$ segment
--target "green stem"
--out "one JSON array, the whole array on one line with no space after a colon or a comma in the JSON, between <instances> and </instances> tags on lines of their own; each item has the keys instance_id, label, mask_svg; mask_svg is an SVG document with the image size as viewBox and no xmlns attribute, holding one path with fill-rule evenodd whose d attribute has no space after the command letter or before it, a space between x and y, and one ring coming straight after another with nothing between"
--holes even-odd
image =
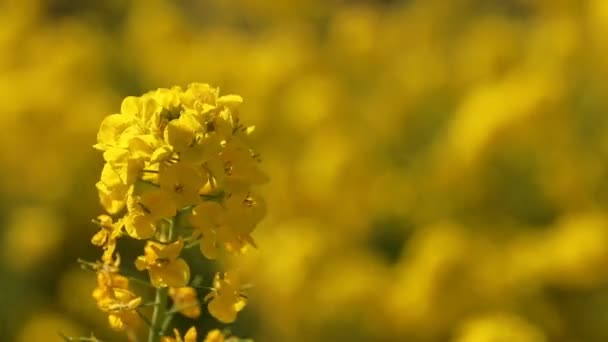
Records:
<instances>
[{"instance_id":1,"label":"green stem","mask_svg":"<svg viewBox=\"0 0 608 342\"><path fill-rule=\"evenodd\" d=\"M168 298L168 288L164 287L162 288L157 288L156 291L155 305L154 309L150 328L149 333L148 342L159 342L161 337L161 332L163 323L165 320Z\"/></svg>"}]
</instances>

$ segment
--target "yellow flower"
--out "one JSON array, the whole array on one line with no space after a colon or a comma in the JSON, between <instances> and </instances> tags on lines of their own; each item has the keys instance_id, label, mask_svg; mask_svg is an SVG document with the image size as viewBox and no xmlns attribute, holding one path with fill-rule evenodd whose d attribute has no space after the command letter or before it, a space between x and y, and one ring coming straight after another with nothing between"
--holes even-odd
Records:
<instances>
[{"instance_id":1,"label":"yellow flower","mask_svg":"<svg viewBox=\"0 0 608 342\"><path fill-rule=\"evenodd\" d=\"M262 197L252 192L245 193L235 193L228 197L224 204L226 214L223 219L223 228L218 234L219 240L223 242L226 249L230 252L240 252L248 244L256 247L255 243L250 235L260 221L262 220L266 213L266 205Z\"/></svg>"},{"instance_id":2,"label":"yellow flower","mask_svg":"<svg viewBox=\"0 0 608 342\"><path fill-rule=\"evenodd\" d=\"M176 205L180 209L186 206L195 204L200 202L199 190L207 183L207 177L198 170L193 165L180 162L179 163L161 167L159 174L159 181L161 189L171 195Z\"/></svg>"},{"instance_id":3,"label":"yellow flower","mask_svg":"<svg viewBox=\"0 0 608 342\"><path fill-rule=\"evenodd\" d=\"M125 219L125 229L130 236L137 239L147 239L153 236L156 231L157 225L161 220L171 218L176 214L177 210L176 206L168 194L158 189L153 191L145 192L138 196L130 196L127 203L129 212Z\"/></svg>"},{"instance_id":4,"label":"yellow flower","mask_svg":"<svg viewBox=\"0 0 608 342\"><path fill-rule=\"evenodd\" d=\"M101 310L109 314L109 322L111 327L117 330L124 330L126 326L132 326L134 322L136 322L138 318L134 310L141 304L141 297L138 297L131 291L119 288L114 288L112 291L112 295L102 298L97 302Z\"/></svg>"},{"instance_id":5,"label":"yellow flower","mask_svg":"<svg viewBox=\"0 0 608 342\"><path fill-rule=\"evenodd\" d=\"M152 285L157 288L170 286L173 287L182 287L188 284L190 277L190 270L188 265L183 259L179 258L180 253L183 247L183 241L181 239L173 243L166 245L155 242L148 241L144 249L145 255L137 257L135 264L138 270L142 271L147 268Z\"/></svg>"},{"instance_id":6,"label":"yellow flower","mask_svg":"<svg viewBox=\"0 0 608 342\"><path fill-rule=\"evenodd\" d=\"M168 150L167 146L161 138L155 135L151 134L147 134L143 135L139 135L134 137L130 140L128 149L130 153L131 158L136 160L149 161L153 161L152 156ZM157 161L161 160L157 157Z\"/></svg>"},{"instance_id":7,"label":"yellow flower","mask_svg":"<svg viewBox=\"0 0 608 342\"><path fill-rule=\"evenodd\" d=\"M124 183L116 172L111 166L110 164L106 163L103 168L100 181L96 185L101 203L107 212L111 214L115 214L124 208L126 197L129 191L130 187Z\"/></svg>"},{"instance_id":8,"label":"yellow flower","mask_svg":"<svg viewBox=\"0 0 608 342\"><path fill-rule=\"evenodd\" d=\"M163 108L150 93L148 93L138 97L129 96L124 99L121 105L121 113L128 117L136 118L136 121L139 127L149 132L155 133L159 133L160 115L163 109Z\"/></svg>"},{"instance_id":9,"label":"yellow flower","mask_svg":"<svg viewBox=\"0 0 608 342\"><path fill-rule=\"evenodd\" d=\"M116 214L126 209L126 213L115 222L109 215L100 215L97 222L101 228L92 238L92 243L103 248L102 262L96 265L98 280L93 296L101 310L107 313L110 324L114 329L128 329L129 334L133 334L132 326L139 321L136 311L142 299L129 290L129 279L119 274L120 257L114 258L118 238L125 235L138 239L170 240L174 228L179 232L181 220L173 220L179 212L190 212L190 221L195 228L192 236L200 239L201 252L209 259L217 258L220 248L229 252L240 252L248 245L255 245L250 234L265 214L265 205L261 198L251 193L251 187L266 181L266 176L258 169L259 157L249 148L247 136L254 128L241 125L237 113L243 100L239 95L219 95L219 89L203 83L192 83L184 90L179 87L157 89L137 97L130 96L123 100L119 114L112 114L105 118L100 126L94 148L102 151L105 164L97 188L100 202L108 214ZM135 265L139 271L148 270L152 286L159 288L168 287L175 308L188 318L200 317L201 309L196 290L187 286L190 279L190 266L179 256L185 244L181 238L171 244L147 240L143 255L136 258ZM246 302L235 273L215 274L212 293L205 297L210 313L225 324L233 321ZM176 330L175 337L163 337L163 341L195 342L196 330L192 327L183 338ZM211 331L205 341L225 341L220 331Z\"/></svg>"},{"instance_id":10,"label":"yellow flower","mask_svg":"<svg viewBox=\"0 0 608 342\"><path fill-rule=\"evenodd\" d=\"M127 185L131 185L136 181L140 174L140 173L144 166L144 161L133 157L128 149L118 148L110 148L103 153L104 160L108 163L106 165L110 166L122 183Z\"/></svg>"},{"instance_id":11,"label":"yellow flower","mask_svg":"<svg viewBox=\"0 0 608 342\"><path fill-rule=\"evenodd\" d=\"M194 236L195 237L202 235L200 243L200 249L202 254L209 259L215 259L218 255L218 248L217 231L220 227L221 221L220 221L223 209L217 202L211 201L205 201L194 207L190 216L190 222L196 230Z\"/></svg>"},{"instance_id":12,"label":"yellow flower","mask_svg":"<svg viewBox=\"0 0 608 342\"><path fill-rule=\"evenodd\" d=\"M178 118L168 123L165 129L164 136L167 143L172 146L179 157L180 161L187 163L195 163L199 164L211 158L220 151L220 141L215 134L207 134L207 128L202 126L198 119L192 113L184 113Z\"/></svg>"},{"instance_id":13,"label":"yellow flower","mask_svg":"<svg viewBox=\"0 0 608 342\"><path fill-rule=\"evenodd\" d=\"M237 253L242 252L247 245L256 246L251 234L255 227L262 219L265 215L266 209L265 203L261 197L253 193L249 192L247 193L241 193L229 194L222 205L213 201L205 201L194 207L190 216L190 222L196 230L194 236L195 237L202 235L200 246L201 251L204 256L210 259L215 259L218 255L218 247L223 246L225 250L231 253Z\"/></svg>"},{"instance_id":14,"label":"yellow flower","mask_svg":"<svg viewBox=\"0 0 608 342\"><path fill-rule=\"evenodd\" d=\"M193 83L188 86L185 92L181 94L180 99L182 103L186 108L193 109L198 111L202 111L210 107L207 106L215 106L217 98L219 94L219 90L210 86L209 84L201 83Z\"/></svg>"},{"instance_id":15,"label":"yellow flower","mask_svg":"<svg viewBox=\"0 0 608 342\"><path fill-rule=\"evenodd\" d=\"M171 337L163 337L161 338L161 342L196 342L197 336L197 332L195 327L191 327L185 334L183 340L178 330L174 328L174 332L175 338Z\"/></svg>"},{"instance_id":16,"label":"yellow flower","mask_svg":"<svg viewBox=\"0 0 608 342\"><path fill-rule=\"evenodd\" d=\"M98 266L97 275L97 286L94 290L92 295L100 309L108 314L108 320L111 327L117 330L124 330L128 328L132 328L139 323L139 318L134 310L141 304L141 297L139 297L129 290L129 282L127 278L117 273L120 262L120 258L114 260L106 260Z\"/></svg>"},{"instance_id":17,"label":"yellow flower","mask_svg":"<svg viewBox=\"0 0 608 342\"><path fill-rule=\"evenodd\" d=\"M122 235L122 228L123 224L122 220L118 220L118 221L114 223L111 217L107 215L101 215L97 217L97 222L101 229L93 236L91 240L92 244L97 246L101 246L104 250L102 260L111 260L116 246L116 239Z\"/></svg>"},{"instance_id":18,"label":"yellow flower","mask_svg":"<svg viewBox=\"0 0 608 342\"><path fill-rule=\"evenodd\" d=\"M223 333L219 330L218 329L214 329L214 330L209 331L204 341L205 342L223 342L225 341L225 337Z\"/></svg>"},{"instance_id":19,"label":"yellow flower","mask_svg":"<svg viewBox=\"0 0 608 342\"><path fill-rule=\"evenodd\" d=\"M174 307L179 310L181 314L189 318L195 319L199 317L201 313L200 304L197 294L196 290L194 288L185 286L187 287L169 287L169 296L172 298Z\"/></svg>"},{"instance_id":20,"label":"yellow flower","mask_svg":"<svg viewBox=\"0 0 608 342\"><path fill-rule=\"evenodd\" d=\"M223 323L232 323L236 319L237 313L245 307L246 303L246 297L240 293L240 282L235 272L225 272L222 279L219 273L216 272L213 283L213 291L208 294L205 298L205 301L209 301L208 308L210 314Z\"/></svg>"},{"instance_id":21,"label":"yellow flower","mask_svg":"<svg viewBox=\"0 0 608 342\"><path fill-rule=\"evenodd\" d=\"M158 103L165 109L169 111L175 111L181 104L180 95L183 91L180 86L175 86L169 89L167 88L160 88L153 92L152 91L153 96L157 103Z\"/></svg>"},{"instance_id":22,"label":"yellow flower","mask_svg":"<svg viewBox=\"0 0 608 342\"><path fill-rule=\"evenodd\" d=\"M104 151L112 147L119 146L119 140L125 131L134 125L134 118L119 114L113 114L108 116L103 120L98 133L97 138L98 143L93 148Z\"/></svg>"},{"instance_id":23,"label":"yellow flower","mask_svg":"<svg viewBox=\"0 0 608 342\"><path fill-rule=\"evenodd\" d=\"M101 229L92 237L91 241L93 245L99 246L103 246L110 243L114 241L121 235L122 221L120 220L114 223L111 217L107 215L99 215L96 221Z\"/></svg>"},{"instance_id":24,"label":"yellow flower","mask_svg":"<svg viewBox=\"0 0 608 342\"><path fill-rule=\"evenodd\" d=\"M212 175L219 185L224 188L229 192L241 192L249 190L250 186L262 184L266 182L269 178L258 167L259 162L256 158L255 153L240 140L235 138L226 142L223 150L220 154L220 158L212 160L207 164Z\"/></svg>"}]
</instances>

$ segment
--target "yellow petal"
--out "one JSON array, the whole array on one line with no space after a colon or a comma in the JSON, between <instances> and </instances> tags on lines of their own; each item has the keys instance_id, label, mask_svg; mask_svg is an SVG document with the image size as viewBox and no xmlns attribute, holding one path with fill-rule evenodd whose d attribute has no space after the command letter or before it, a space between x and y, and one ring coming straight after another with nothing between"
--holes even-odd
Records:
<instances>
[{"instance_id":1,"label":"yellow petal","mask_svg":"<svg viewBox=\"0 0 608 342\"><path fill-rule=\"evenodd\" d=\"M200 243L200 249L202 254L207 258L211 260L217 259L219 253L218 248L217 240L214 233L211 234L213 235L209 234L204 235Z\"/></svg>"},{"instance_id":2,"label":"yellow petal","mask_svg":"<svg viewBox=\"0 0 608 342\"><path fill-rule=\"evenodd\" d=\"M180 239L178 239L178 240L168 245L164 246L158 250L158 257L161 258L172 260L174 260L178 258L184 245L184 241Z\"/></svg>"},{"instance_id":3,"label":"yellow petal","mask_svg":"<svg viewBox=\"0 0 608 342\"><path fill-rule=\"evenodd\" d=\"M157 220L163 218L169 218L174 216L177 212L177 208L170 195L163 191L156 190L156 191L147 192L139 196L138 203L145 208L146 213L151 216L153 220Z\"/></svg>"},{"instance_id":4,"label":"yellow petal","mask_svg":"<svg viewBox=\"0 0 608 342\"><path fill-rule=\"evenodd\" d=\"M152 154L150 158L150 162L155 163L165 161L171 158L173 154L174 151L172 146L168 145L163 145L155 150Z\"/></svg>"},{"instance_id":5,"label":"yellow petal","mask_svg":"<svg viewBox=\"0 0 608 342\"><path fill-rule=\"evenodd\" d=\"M120 316L121 315L114 314L110 314L108 317L108 321L111 328L115 330L123 330L125 329L125 325Z\"/></svg>"},{"instance_id":6,"label":"yellow petal","mask_svg":"<svg viewBox=\"0 0 608 342\"><path fill-rule=\"evenodd\" d=\"M144 215L140 213L132 213L127 216L125 220L125 229L129 236L138 239L148 239L152 237L156 231L156 227L153 221L149 215Z\"/></svg>"},{"instance_id":7,"label":"yellow petal","mask_svg":"<svg viewBox=\"0 0 608 342\"><path fill-rule=\"evenodd\" d=\"M197 332L195 327L191 327L186 333L184 336L184 342L196 342L197 336Z\"/></svg>"},{"instance_id":8,"label":"yellow petal","mask_svg":"<svg viewBox=\"0 0 608 342\"><path fill-rule=\"evenodd\" d=\"M105 150L105 149L116 145L120 136L132 123L132 119L127 116L119 114L115 114L107 116L102 122L97 136L98 144L94 145L95 149Z\"/></svg>"},{"instance_id":9,"label":"yellow petal","mask_svg":"<svg viewBox=\"0 0 608 342\"><path fill-rule=\"evenodd\" d=\"M217 227L223 210L220 204L216 202L212 201L206 201L197 205L192 211L192 215L190 215L190 223L196 228L202 231L203 233L208 231Z\"/></svg>"},{"instance_id":10,"label":"yellow petal","mask_svg":"<svg viewBox=\"0 0 608 342\"><path fill-rule=\"evenodd\" d=\"M231 95L226 95L222 96L217 99L217 104L220 105L233 106L237 106L242 103L243 103L243 99L242 97L238 95L230 94Z\"/></svg>"},{"instance_id":11,"label":"yellow petal","mask_svg":"<svg viewBox=\"0 0 608 342\"><path fill-rule=\"evenodd\" d=\"M93 245L100 246L104 245L107 240L108 236L108 231L104 229L101 229L92 237L91 242Z\"/></svg>"},{"instance_id":12,"label":"yellow petal","mask_svg":"<svg viewBox=\"0 0 608 342\"><path fill-rule=\"evenodd\" d=\"M135 259L135 264L136 268L140 271L142 271L146 269L148 265L146 258L143 256L138 256L136 260Z\"/></svg>"},{"instance_id":13,"label":"yellow petal","mask_svg":"<svg viewBox=\"0 0 608 342\"><path fill-rule=\"evenodd\" d=\"M208 305L208 309L211 315L221 322L226 324L234 322L236 320L237 312L234 307L233 303L224 299L219 297L216 297L210 301Z\"/></svg>"},{"instance_id":14,"label":"yellow petal","mask_svg":"<svg viewBox=\"0 0 608 342\"><path fill-rule=\"evenodd\" d=\"M129 116L134 117L139 116L140 103L140 99L137 97L132 96L128 96L122 101L121 106L121 113L125 115L125 116Z\"/></svg>"},{"instance_id":15,"label":"yellow petal","mask_svg":"<svg viewBox=\"0 0 608 342\"><path fill-rule=\"evenodd\" d=\"M222 332L218 329L214 329L214 330L209 331L204 341L205 342L224 342L224 336Z\"/></svg>"},{"instance_id":16,"label":"yellow petal","mask_svg":"<svg viewBox=\"0 0 608 342\"><path fill-rule=\"evenodd\" d=\"M106 211L111 214L115 214L122 210L126 204L125 201L129 188L127 186L120 184L114 187L110 187L103 182L96 182L96 187L98 191L98 194L100 202Z\"/></svg>"},{"instance_id":17,"label":"yellow petal","mask_svg":"<svg viewBox=\"0 0 608 342\"><path fill-rule=\"evenodd\" d=\"M155 136L150 134L145 135L141 135L137 136L130 140L129 145L129 151L132 158L139 159L150 159L151 156L162 143L162 141Z\"/></svg>"},{"instance_id":18,"label":"yellow petal","mask_svg":"<svg viewBox=\"0 0 608 342\"><path fill-rule=\"evenodd\" d=\"M202 127L198 121L192 115L184 114L178 118L168 123L165 129L164 136L166 142L174 147L175 151L179 152L187 150L196 143L196 137L197 133L202 133Z\"/></svg>"},{"instance_id":19,"label":"yellow petal","mask_svg":"<svg viewBox=\"0 0 608 342\"><path fill-rule=\"evenodd\" d=\"M190 277L190 270L188 264L182 259L176 259L178 260L171 261L163 267L152 267L149 271L152 284L157 288L170 286L175 287L182 287L188 284Z\"/></svg>"}]
</instances>

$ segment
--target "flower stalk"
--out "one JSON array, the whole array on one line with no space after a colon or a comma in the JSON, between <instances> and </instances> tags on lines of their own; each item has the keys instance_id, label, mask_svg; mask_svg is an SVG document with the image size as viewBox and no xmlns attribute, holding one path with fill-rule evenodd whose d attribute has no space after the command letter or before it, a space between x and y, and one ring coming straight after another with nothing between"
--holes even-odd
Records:
<instances>
[{"instance_id":1,"label":"flower stalk","mask_svg":"<svg viewBox=\"0 0 608 342\"><path fill-rule=\"evenodd\" d=\"M151 322L151 326L149 328L148 342L159 342L162 334L163 333L162 328L163 322L165 321L167 313L168 293L168 289L165 287L161 288L157 288L155 298L155 304Z\"/></svg>"}]
</instances>

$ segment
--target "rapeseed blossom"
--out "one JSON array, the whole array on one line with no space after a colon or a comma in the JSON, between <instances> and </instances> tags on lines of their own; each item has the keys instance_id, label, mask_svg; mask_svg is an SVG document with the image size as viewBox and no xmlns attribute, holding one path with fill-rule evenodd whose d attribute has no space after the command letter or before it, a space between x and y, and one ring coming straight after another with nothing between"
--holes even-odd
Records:
<instances>
[{"instance_id":1,"label":"rapeseed blossom","mask_svg":"<svg viewBox=\"0 0 608 342\"><path fill-rule=\"evenodd\" d=\"M185 89L176 87L149 92L139 97L128 96L122 103L120 113L107 116L101 124L94 148L103 152L104 165L97 187L100 202L107 213L94 220L101 229L92 237L92 243L103 248L102 261L94 265L99 283L92 294L100 309L107 313L111 328L127 331L130 340L142 316L143 298L129 288L129 278L120 272L121 259L117 251L117 240L124 237L145 241L144 253L133 261L137 270L148 272L150 283L157 290L152 320L144 319L150 327L149 341L196 342L197 331L193 326L183 337L174 329L174 337L163 337L167 316L179 312L190 318L198 318L201 312L197 289L189 286L192 272L189 262L181 255L185 247L199 244L204 257L214 259L226 254L241 254L250 246L256 246L251 234L265 214L265 201L256 193L254 187L267 181L267 177L259 168L259 156L248 144L248 137L255 129L240 122L239 107L243 101L239 95L220 96L218 89L202 83L192 83ZM223 323L233 322L246 303L234 272L228 270L221 279L217 273L211 291L206 297L211 315ZM211 332L206 340L223 339L223 334ZM173 310L167 311L168 296L173 300Z\"/></svg>"}]
</instances>

